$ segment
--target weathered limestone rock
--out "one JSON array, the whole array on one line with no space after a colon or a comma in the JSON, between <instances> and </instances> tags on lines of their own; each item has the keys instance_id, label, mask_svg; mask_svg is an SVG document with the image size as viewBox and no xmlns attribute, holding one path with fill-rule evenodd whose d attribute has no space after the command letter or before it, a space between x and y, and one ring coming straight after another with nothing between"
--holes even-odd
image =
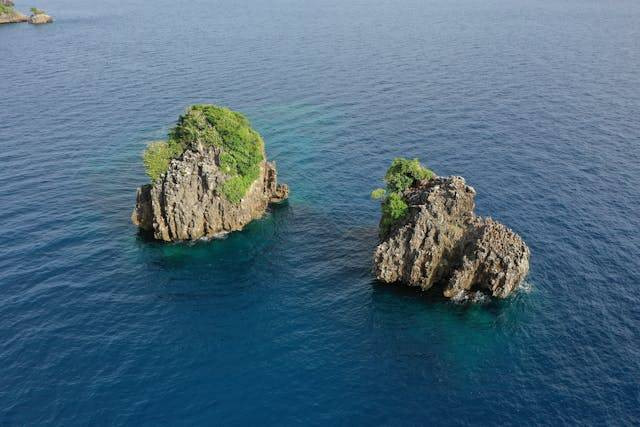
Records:
<instances>
[{"instance_id":1,"label":"weathered limestone rock","mask_svg":"<svg viewBox=\"0 0 640 427\"><path fill-rule=\"evenodd\" d=\"M13 10L4 13L0 13L0 24L17 23L26 22L28 21L28 17L19 12L15 10ZM9 6L11 5L6 5Z\"/></svg>"},{"instance_id":2,"label":"weathered limestone rock","mask_svg":"<svg viewBox=\"0 0 640 427\"><path fill-rule=\"evenodd\" d=\"M39 25L43 24L52 23L54 19L50 16L46 14L42 13L38 13L36 14L32 14L29 18L29 23L32 24Z\"/></svg>"},{"instance_id":3,"label":"weathered limestone rock","mask_svg":"<svg viewBox=\"0 0 640 427\"><path fill-rule=\"evenodd\" d=\"M240 230L247 224L263 215L269 203L275 203L285 200L288 196L288 186L277 183L277 175L274 162L261 161L259 177L255 180L239 203L235 204L226 199L220 190L227 177L220 168L220 148L198 144L189 148L178 158L171 160L168 171L154 183L145 185L138 189L136 206L131 217L133 223L145 230L152 232L156 239L167 241L191 240L214 237L223 233Z\"/></svg>"},{"instance_id":4,"label":"weathered limestone rock","mask_svg":"<svg viewBox=\"0 0 640 427\"><path fill-rule=\"evenodd\" d=\"M404 191L403 197L409 206L409 213L382 236L374 254L374 271L378 279L386 283L400 282L426 290L436 285L442 287L444 296L449 298L464 299L477 292L504 299L516 288L528 273L530 252L523 240L515 233L503 225L488 218L477 217L474 213L475 190L466 184L463 177L438 177L420 182Z\"/></svg>"}]
</instances>

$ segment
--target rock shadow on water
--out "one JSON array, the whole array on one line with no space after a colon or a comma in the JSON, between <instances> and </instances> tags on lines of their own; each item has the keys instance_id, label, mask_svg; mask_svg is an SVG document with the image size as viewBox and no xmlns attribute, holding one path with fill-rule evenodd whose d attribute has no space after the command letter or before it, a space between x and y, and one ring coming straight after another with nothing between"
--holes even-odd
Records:
<instances>
[{"instance_id":1,"label":"rock shadow on water","mask_svg":"<svg viewBox=\"0 0 640 427\"><path fill-rule=\"evenodd\" d=\"M489 294L481 296L476 299L453 300L443 296L441 287L437 285L426 291L419 288L396 283L390 284L373 279L371 283L372 291L372 306L377 310L404 313L409 317L413 315L432 317L450 317L473 328L490 329L500 326L510 329L519 329L531 308L530 295L534 286L528 281L524 282L513 294L504 299L491 298Z\"/></svg>"},{"instance_id":2,"label":"rock shadow on water","mask_svg":"<svg viewBox=\"0 0 640 427\"><path fill-rule=\"evenodd\" d=\"M265 216L248 224L243 230L231 233L220 239L168 243L157 240L145 233L138 233L136 237L138 265L144 265L144 269L147 273L144 280L136 283L141 293L157 299L174 302L183 302L192 307L205 306L217 310L231 310L227 305L231 303L236 310L244 309L260 302L264 295L259 289L271 286L276 269L272 265L271 255L280 243L284 225L291 214L291 208L286 204L272 206Z\"/></svg>"},{"instance_id":3,"label":"rock shadow on water","mask_svg":"<svg viewBox=\"0 0 640 427\"><path fill-rule=\"evenodd\" d=\"M281 234L286 232L287 219L292 215L292 210L287 200L283 202L270 205L265 215L261 218L251 222L241 230L219 235L213 238L205 238L192 241L166 242L155 239L152 231L137 229L136 241L141 249L140 256L145 262L150 262L160 268L168 270L181 270L188 267L205 266L211 269L216 269L236 266L241 269L256 263L270 248L281 240Z\"/></svg>"}]
</instances>

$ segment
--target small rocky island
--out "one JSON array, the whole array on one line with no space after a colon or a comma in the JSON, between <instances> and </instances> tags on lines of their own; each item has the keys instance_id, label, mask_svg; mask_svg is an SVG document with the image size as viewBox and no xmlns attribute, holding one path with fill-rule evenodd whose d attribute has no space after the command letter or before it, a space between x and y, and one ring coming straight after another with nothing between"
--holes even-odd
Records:
<instances>
[{"instance_id":1,"label":"small rocky island","mask_svg":"<svg viewBox=\"0 0 640 427\"><path fill-rule=\"evenodd\" d=\"M382 218L380 224L380 242L374 253L374 272L378 280L388 283L401 283L427 290L433 287L441 288L445 297L457 300L472 299L481 294L504 299L517 288L529 271L530 251L520 236L505 226L489 218L483 218L475 215L475 190L466 184L462 176L439 177L424 167L415 159L396 158L385 176L386 188L375 190L371 196L382 201Z\"/></svg>"},{"instance_id":2,"label":"small rocky island","mask_svg":"<svg viewBox=\"0 0 640 427\"><path fill-rule=\"evenodd\" d=\"M45 24L53 22L53 18L42 10L39 9L32 6L31 11L31 15L29 18L29 23L37 25Z\"/></svg>"},{"instance_id":3,"label":"small rocky island","mask_svg":"<svg viewBox=\"0 0 640 427\"><path fill-rule=\"evenodd\" d=\"M0 0L0 24L19 23L28 21L28 17L19 12L14 9L14 3L10 0Z\"/></svg>"},{"instance_id":4,"label":"small rocky island","mask_svg":"<svg viewBox=\"0 0 640 427\"><path fill-rule=\"evenodd\" d=\"M285 184L278 184L275 163L266 161L264 141L242 114L215 105L196 105L189 108L169 134L168 141L151 142L142 156L151 183L138 188L136 206L132 215L133 223L152 234L155 239L166 241L180 241L214 237L233 231L240 230L248 223L263 216L269 203L277 203L287 199L289 190Z\"/></svg>"}]
</instances>

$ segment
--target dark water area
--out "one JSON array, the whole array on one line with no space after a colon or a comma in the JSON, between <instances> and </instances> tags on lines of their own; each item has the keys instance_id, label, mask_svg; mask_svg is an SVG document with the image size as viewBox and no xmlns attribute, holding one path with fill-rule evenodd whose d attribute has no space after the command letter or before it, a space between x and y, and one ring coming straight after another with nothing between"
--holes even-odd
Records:
<instances>
[{"instance_id":1,"label":"dark water area","mask_svg":"<svg viewBox=\"0 0 640 427\"><path fill-rule=\"evenodd\" d=\"M640 424L640 1L304 0L168 2L51 0L37 5L54 15L55 24L37 27L23 24L0 27L0 425L208 424L213 425L340 425ZM463 175L477 191L477 212L501 220L523 236L532 250L531 273L523 289L507 301L466 305L374 282L370 269L380 207L369 199L392 157L417 157L441 175ZM201 102L222 104L245 113L265 139L269 157L277 161L280 178L293 189L289 203L223 240L185 244L159 244L140 237L129 219L137 186L147 181L139 156L148 141L161 139L187 105ZM25 12L31 4L18 0L17 7Z\"/></svg>"}]
</instances>

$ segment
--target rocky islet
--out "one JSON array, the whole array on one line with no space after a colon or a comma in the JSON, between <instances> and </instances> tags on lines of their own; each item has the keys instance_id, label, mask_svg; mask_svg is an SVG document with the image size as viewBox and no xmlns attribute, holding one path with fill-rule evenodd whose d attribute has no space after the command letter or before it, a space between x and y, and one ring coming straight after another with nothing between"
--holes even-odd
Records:
<instances>
[{"instance_id":1,"label":"rocky islet","mask_svg":"<svg viewBox=\"0 0 640 427\"><path fill-rule=\"evenodd\" d=\"M46 24L53 22L53 18L41 10L34 7L31 8L31 15L28 17L15 9L14 1L8 0L0 0L0 24L20 23L25 22L36 25Z\"/></svg>"},{"instance_id":2,"label":"rocky islet","mask_svg":"<svg viewBox=\"0 0 640 427\"><path fill-rule=\"evenodd\" d=\"M31 8L32 13L29 18L28 21L30 24L39 25L45 24L53 22L53 18L47 14L43 11L36 8Z\"/></svg>"},{"instance_id":3,"label":"rocky islet","mask_svg":"<svg viewBox=\"0 0 640 427\"><path fill-rule=\"evenodd\" d=\"M168 141L154 146L150 146L145 154L145 162L152 182L138 188L135 208L132 214L132 222L142 229L151 233L155 239L169 242L210 238L241 229L250 222L263 216L269 204L282 202L287 199L289 191L286 185L278 184L275 163L267 161L262 138L251 128L247 119L239 113L212 105L198 105L189 108L172 131Z\"/></svg>"},{"instance_id":4,"label":"rocky islet","mask_svg":"<svg viewBox=\"0 0 640 427\"><path fill-rule=\"evenodd\" d=\"M14 3L10 0L0 0L0 24L19 23L28 21L28 17L20 12L15 10Z\"/></svg>"},{"instance_id":5,"label":"rocky islet","mask_svg":"<svg viewBox=\"0 0 640 427\"><path fill-rule=\"evenodd\" d=\"M444 297L459 300L473 299L481 294L503 299L516 290L529 271L530 250L520 236L502 224L490 218L479 217L474 212L476 191L460 176L442 177L433 176L422 179L409 178L406 186L400 193L401 200L407 205L402 214L390 220L383 215L380 232L380 242L374 252L374 272L377 279L386 283L400 283L426 290L437 287ZM385 204L389 203L388 197L383 203L383 213Z\"/></svg>"}]
</instances>

